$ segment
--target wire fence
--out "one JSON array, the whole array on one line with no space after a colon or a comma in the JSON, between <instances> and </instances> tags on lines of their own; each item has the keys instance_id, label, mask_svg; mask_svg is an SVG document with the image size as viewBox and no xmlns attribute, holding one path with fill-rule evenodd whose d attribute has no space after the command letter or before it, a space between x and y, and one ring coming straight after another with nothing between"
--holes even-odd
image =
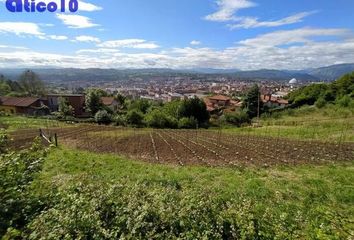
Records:
<instances>
[{"instance_id":1,"label":"wire fence","mask_svg":"<svg viewBox=\"0 0 354 240\"><path fill-rule=\"evenodd\" d=\"M230 129L226 128L189 130L169 130L125 128L110 126L101 126L90 124L82 124L70 126L64 126L51 121L41 129L41 134L51 142L59 143L74 148L96 152L112 153L156 163L169 163L181 165L187 165L200 164L210 166L218 166L248 164L260 165L314 163L322 163L338 161L354 161L354 124L346 119L336 118L336 124L325 125L323 120L315 121L301 121L302 124L296 124L291 126L273 125L264 125L255 127L235 128ZM38 130L21 130L12 134L12 138L22 143L38 135Z\"/></svg>"}]
</instances>

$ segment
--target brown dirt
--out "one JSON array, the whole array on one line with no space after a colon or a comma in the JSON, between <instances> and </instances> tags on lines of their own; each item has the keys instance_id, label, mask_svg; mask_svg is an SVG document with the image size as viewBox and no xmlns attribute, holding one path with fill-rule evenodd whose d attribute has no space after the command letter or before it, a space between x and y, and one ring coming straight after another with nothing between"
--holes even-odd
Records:
<instances>
[{"instance_id":1,"label":"brown dirt","mask_svg":"<svg viewBox=\"0 0 354 240\"><path fill-rule=\"evenodd\" d=\"M179 130L135 130L120 128L88 125L72 128L65 128L47 129L46 134L51 135L58 134L59 143L79 149L102 153L109 153L121 155L134 159L155 163L179 165L232 166L248 165L265 166L284 164L288 165L305 164L320 164L341 161L354 161L354 143L345 143L337 144L314 141L300 141L287 139L268 137L228 134L211 131ZM12 145L15 149L28 146L35 137L39 135L38 130L22 130L11 135L14 140Z\"/></svg>"}]
</instances>

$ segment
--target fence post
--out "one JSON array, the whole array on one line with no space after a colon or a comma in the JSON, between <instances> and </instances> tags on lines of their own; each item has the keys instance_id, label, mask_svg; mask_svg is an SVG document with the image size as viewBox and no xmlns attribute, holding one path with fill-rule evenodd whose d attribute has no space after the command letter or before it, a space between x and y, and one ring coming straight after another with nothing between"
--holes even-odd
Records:
<instances>
[{"instance_id":1,"label":"fence post","mask_svg":"<svg viewBox=\"0 0 354 240\"><path fill-rule=\"evenodd\" d=\"M57 133L54 134L55 146L58 147L58 144Z\"/></svg>"}]
</instances>

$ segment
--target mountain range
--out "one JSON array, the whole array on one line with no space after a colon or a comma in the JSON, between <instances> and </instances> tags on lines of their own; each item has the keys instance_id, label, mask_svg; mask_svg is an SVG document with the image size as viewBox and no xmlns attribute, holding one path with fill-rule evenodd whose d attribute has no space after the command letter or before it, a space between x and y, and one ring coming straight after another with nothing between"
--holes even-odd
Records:
<instances>
[{"instance_id":1,"label":"mountain range","mask_svg":"<svg viewBox=\"0 0 354 240\"><path fill-rule=\"evenodd\" d=\"M178 70L170 69L93 69L95 68L87 69L63 68L31 69L34 71L40 76L40 78L47 82L87 81L88 82L93 81L97 82L102 81L123 81L138 77L144 80L150 77L170 77L187 76L198 79L205 77L216 75L232 77L232 78L240 80L256 80L288 81L293 78L306 82L333 81L345 74L354 71L354 63L350 64L340 64L313 69L299 70L279 70L265 69L249 71L243 71L236 69L211 69L207 68ZM1 74L10 79L16 80L25 69L0 69L0 74Z\"/></svg>"}]
</instances>

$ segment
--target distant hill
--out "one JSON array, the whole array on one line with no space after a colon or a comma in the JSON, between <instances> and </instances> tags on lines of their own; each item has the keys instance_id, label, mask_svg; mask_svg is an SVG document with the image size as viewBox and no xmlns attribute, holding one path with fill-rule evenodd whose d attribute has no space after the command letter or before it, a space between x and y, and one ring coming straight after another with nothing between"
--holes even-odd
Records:
<instances>
[{"instance_id":1,"label":"distant hill","mask_svg":"<svg viewBox=\"0 0 354 240\"><path fill-rule=\"evenodd\" d=\"M288 82L290 79L295 78L302 82L334 81L343 75L354 71L354 63L352 64L346 64L334 65L315 69L297 70L279 70L265 69L250 71L241 71L237 69L216 69L206 68L184 69L179 70L163 68L164 69L102 69L96 68L86 69L64 68L53 68L33 69L45 82L84 82L89 83L94 82L127 81L133 78L140 78L144 80L154 77L168 78L169 77L190 77L193 79L205 79L211 76L225 76L231 78L240 80L267 81L279 81ZM0 73L13 80L16 80L25 69L0 69Z\"/></svg>"},{"instance_id":2,"label":"distant hill","mask_svg":"<svg viewBox=\"0 0 354 240\"><path fill-rule=\"evenodd\" d=\"M267 80L271 80L288 81L293 78L295 78L301 81L318 81L319 79L313 76L306 73L301 73L286 71L275 70L261 69L263 70L247 71L243 71L235 73L234 76L241 79L252 79Z\"/></svg>"},{"instance_id":3,"label":"distant hill","mask_svg":"<svg viewBox=\"0 0 354 240\"><path fill-rule=\"evenodd\" d=\"M326 81L333 81L339 78L345 74L349 73L354 71L354 63L350 64L343 64L335 65L309 70L307 73L321 80Z\"/></svg>"}]
</instances>

